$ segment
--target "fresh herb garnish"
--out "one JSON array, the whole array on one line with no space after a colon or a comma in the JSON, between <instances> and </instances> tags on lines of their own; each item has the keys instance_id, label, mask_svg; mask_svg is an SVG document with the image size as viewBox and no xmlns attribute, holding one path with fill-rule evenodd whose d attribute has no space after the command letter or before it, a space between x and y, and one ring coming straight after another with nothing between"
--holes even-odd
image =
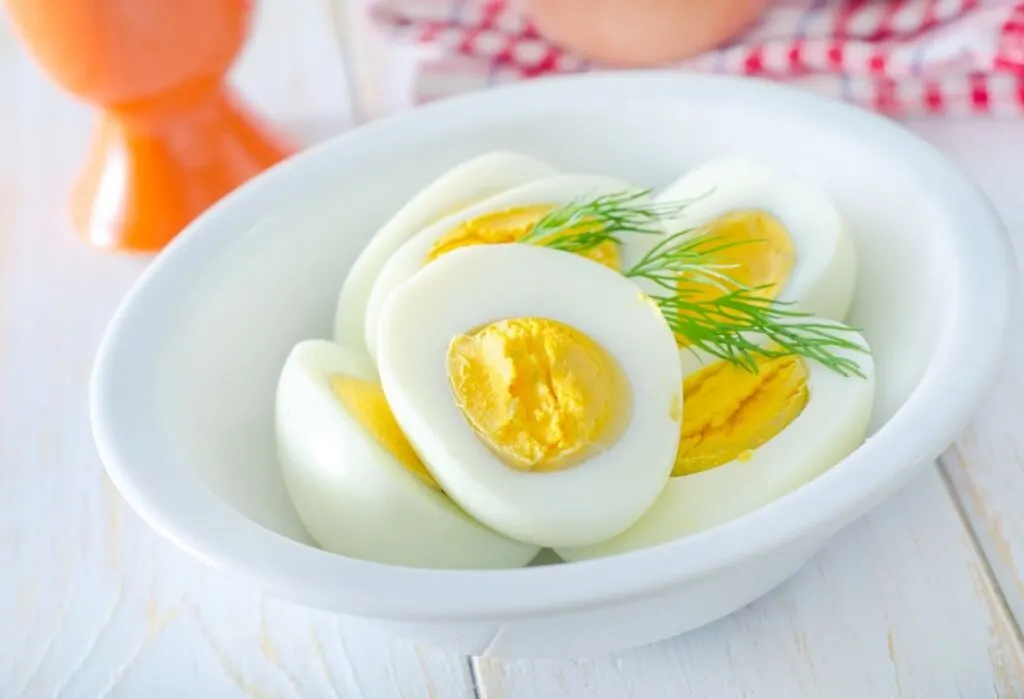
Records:
<instances>
[{"instance_id":1,"label":"fresh herb garnish","mask_svg":"<svg viewBox=\"0 0 1024 699\"><path fill-rule=\"evenodd\" d=\"M864 353L863 346L843 336L855 330L840 324L821 320L763 295L770 286L747 287L726 272L732 266L715 260L724 249L757 241L723 242L714 238L708 229L689 229L666 234L664 223L681 213L687 203L653 203L647 198L651 190L639 190L578 200L552 210L539 221L521 241L575 253L584 252L608 242L622 243L626 235L655 235L663 237L638 261L621 273L628 278L648 280L658 290L648 294L664 316L671 330L691 346L756 373L756 357L802 356L846 376L864 376L855 360L835 354L838 350ZM708 286L717 287L721 294L708 294Z\"/></svg>"}]
</instances>

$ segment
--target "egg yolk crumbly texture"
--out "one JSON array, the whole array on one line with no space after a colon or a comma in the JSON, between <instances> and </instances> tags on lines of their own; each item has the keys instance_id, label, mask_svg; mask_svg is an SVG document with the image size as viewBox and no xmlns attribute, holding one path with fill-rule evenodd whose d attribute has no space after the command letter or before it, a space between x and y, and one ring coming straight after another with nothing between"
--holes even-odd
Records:
<instances>
[{"instance_id":1,"label":"egg yolk crumbly texture","mask_svg":"<svg viewBox=\"0 0 1024 699\"><path fill-rule=\"evenodd\" d=\"M463 222L436 240L427 257L427 262L433 261L447 253L459 248L474 245L512 243L518 242L533 230L534 226L547 214L555 209L555 205L539 204L507 209L486 214ZM613 242L606 242L579 254L617 271L621 271L621 261L618 245ZM580 229L586 225L581 223ZM578 228L571 232L579 232Z\"/></svg>"},{"instance_id":2,"label":"egg yolk crumbly texture","mask_svg":"<svg viewBox=\"0 0 1024 699\"><path fill-rule=\"evenodd\" d=\"M431 487L440 489L438 485L411 446L398 424L387 402L382 388L375 382L339 374L331 377L330 384L334 394L345 408L376 441L407 469Z\"/></svg>"},{"instance_id":3,"label":"egg yolk crumbly texture","mask_svg":"<svg viewBox=\"0 0 1024 699\"><path fill-rule=\"evenodd\" d=\"M447 356L447 372L455 401L478 436L505 464L520 471L547 472L572 467L617 438L626 425L630 400L628 384L617 361L587 335L567 325L545 318L518 318L499 321L452 339Z\"/></svg>"},{"instance_id":4,"label":"egg yolk crumbly texture","mask_svg":"<svg viewBox=\"0 0 1024 699\"><path fill-rule=\"evenodd\" d=\"M681 476L705 471L737 459L748 460L755 449L772 439L801 414L809 399L807 368L799 358L791 355L777 358L757 358L757 373L723 360L711 364L687 377L683 385L684 404L680 443L672 476Z\"/></svg>"}]
</instances>

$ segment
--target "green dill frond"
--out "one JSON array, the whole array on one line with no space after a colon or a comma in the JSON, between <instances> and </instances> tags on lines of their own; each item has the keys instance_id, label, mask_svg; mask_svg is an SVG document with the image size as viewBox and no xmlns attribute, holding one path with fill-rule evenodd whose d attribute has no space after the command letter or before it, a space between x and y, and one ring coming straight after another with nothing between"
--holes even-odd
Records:
<instances>
[{"instance_id":1,"label":"green dill frond","mask_svg":"<svg viewBox=\"0 0 1024 699\"><path fill-rule=\"evenodd\" d=\"M624 272L625 276L648 279L660 287L673 292L679 287L680 280L685 279L693 283L713 285L725 293L741 286L737 280L724 271L736 266L715 261L721 251L757 241L746 241L722 242L709 235L708 229L685 229L665 236L654 246L632 267Z\"/></svg>"},{"instance_id":2,"label":"green dill frond","mask_svg":"<svg viewBox=\"0 0 1024 699\"><path fill-rule=\"evenodd\" d=\"M712 298L699 298L706 293L699 287L683 287L677 294L653 297L673 333L686 339L690 345L756 373L756 357L772 358L794 355L818 362L827 368L844 376L864 376L856 360L835 354L837 350L859 353L867 351L863 346L847 337L854 329L841 324L817 319L808 314L792 310L789 305L756 295L768 287L740 289Z\"/></svg>"},{"instance_id":3,"label":"green dill frond","mask_svg":"<svg viewBox=\"0 0 1024 699\"><path fill-rule=\"evenodd\" d=\"M705 228L666 233L664 222L678 216L688 206L686 202L653 203L647 198L651 190L636 190L575 201L547 213L521 241L575 253L585 252L609 241L621 244L627 235L654 235L662 237L633 266L622 272L627 278L647 280L659 290L649 295L659 308L673 333L690 345L756 373L756 359L797 355L817 362L845 376L864 376L855 360L837 355L836 351L866 352L861 345L846 336L856 330L837 323L823 322L764 295L769 286L746 287L728 273L735 266L721 262L720 253L735 246L761 242L755 239L729 242L718 240ZM709 285L722 293L709 297Z\"/></svg>"},{"instance_id":4,"label":"green dill frond","mask_svg":"<svg viewBox=\"0 0 1024 699\"><path fill-rule=\"evenodd\" d=\"M643 189L598 196L590 199L578 199L552 210L539 220L521 242L538 244L569 252L579 253L588 251L610 241L621 244L623 235L637 234L644 235L663 235L665 230L661 222L678 215L683 207L678 204L660 204L651 202L648 198L651 190Z\"/></svg>"}]
</instances>

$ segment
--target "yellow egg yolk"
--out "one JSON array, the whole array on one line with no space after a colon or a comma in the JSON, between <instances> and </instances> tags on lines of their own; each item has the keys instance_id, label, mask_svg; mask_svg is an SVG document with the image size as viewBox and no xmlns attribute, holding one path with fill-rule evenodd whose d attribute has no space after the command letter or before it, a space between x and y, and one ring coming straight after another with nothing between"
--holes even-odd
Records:
<instances>
[{"instance_id":1,"label":"yellow egg yolk","mask_svg":"<svg viewBox=\"0 0 1024 699\"><path fill-rule=\"evenodd\" d=\"M768 299L775 299L788 281L796 262L796 250L784 226L774 216L762 211L737 211L718 218L707 225L706 241L701 248L709 252L705 264L716 266L714 270L728 278L711 281L685 279L679 284L680 291L689 301L698 302L714 299L739 288L756 289L755 295ZM680 346L689 346L688 339L677 336Z\"/></svg>"},{"instance_id":2,"label":"yellow egg yolk","mask_svg":"<svg viewBox=\"0 0 1024 699\"><path fill-rule=\"evenodd\" d=\"M783 224L770 214L762 211L736 211L723 216L708 224L707 240L704 249L721 248L710 254L708 263L722 266L717 270L747 288L766 287L757 293L766 298L775 298L788 281L796 262L796 252L792 241ZM700 285L703 298L712 298L723 293L721 286L704 283ZM736 285L725 283L726 288L735 289Z\"/></svg>"},{"instance_id":3,"label":"yellow egg yolk","mask_svg":"<svg viewBox=\"0 0 1024 699\"><path fill-rule=\"evenodd\" d=\"M408 470L429 486L440 489L438 485L411 446L398 424L387 402L382 388L374 382L341 374L331 376L330 383L333 392L340 402L358 421L363 428L385 449Z\"/></svg>"},{"instance_id":4,"label":"yellow egg yolk","mask_svg":"<svg viewBox=\"0 0 1024 699\"><path fill-rule=\"evenodd\" d=\"M473 245L488 244L515 243L527 235L541 218L554 209L554 205L538 204L507 209L482 215L463 222L446 233L436 240L427 256L427 262L433 261L447 253L459 248ZM621 270L621 263L618 245L613 242L606 242L579 254L617 271Z\"/></svg>"},{"instance_id":5,"label":"yellow egg yolk","mask_svg":"<svg viewBox=\"0 0 1024 699\"><path fill-rule=\"evenodd\" d=\"M542 318L516 318L495 322L452 340L447 357L447 371L454 399L478 437L508 466L522 471L547 472L572 467L619 437L628 419L630 399L628 384L617 361L586 334L559 322Z\"/></svg>"},{"instance_id":6,"label":"yellow egg yolk","mask_svg":"<svg viewBox=\"0 0 1024 699\"><path fill-rule=\"evenodd\" d=\"M787 356L776 358L757 358L757 374L721 359L686 377L683 387L684 403L680 443L672 476L681 476L705 471L737 459L749 460L754 450L769 441L800 415L809 400L808 375L805 365L797 356Z\"/></svg>"}]
</instances>

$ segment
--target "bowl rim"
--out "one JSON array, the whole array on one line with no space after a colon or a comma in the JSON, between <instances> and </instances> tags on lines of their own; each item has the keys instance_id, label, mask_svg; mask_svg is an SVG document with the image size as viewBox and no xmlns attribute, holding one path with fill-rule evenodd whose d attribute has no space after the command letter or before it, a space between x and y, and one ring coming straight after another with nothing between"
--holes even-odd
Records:
<instances>
[{"instance_id":1,"label":"bowl rim","mask_svg":"<svg viewBox=\"0 0 1024 699\"><path fill-rule=\"evenodd\" d=\"M191 223L143 272L118 306L98 348L91 381L90 410L94 439L107 473L122 495L150 526L196 556L276 595L304 604L373 618L426 622L536 616L582 609L653 594L767 554L814 534L816 545L885 498L941 453L966 423L992 383L1007 347L1011 301L1016 285L1013 251L1003 224L984 194L940 151L893 120L801 89L755 79L648 70L628 72L596 72L508 84L423 105L351 129L286 159L232 192ZM840 463L801 488L738 519L681 539L605 558L558 565L504 570L442 570L398 567L344 557L293 540L262 527L216 497L188 468L126 436L144 426L125 403L117 381L119 368L133 361L126 339L137 335L150 306L171 305L162 289L174 286L174 277L238 235L223 222L269 192L302 180L307 163L362 147L385 134L451 118L486 119L488 114L516 112L523 104L553 102L612 90L647 99L738 99L760 102L833 120L872 143L901 153L943 202L952 221L972 234L949 237L960 275L959 290L928 368L904 404L870 439Z\"/></svg>"}]
</instances>

